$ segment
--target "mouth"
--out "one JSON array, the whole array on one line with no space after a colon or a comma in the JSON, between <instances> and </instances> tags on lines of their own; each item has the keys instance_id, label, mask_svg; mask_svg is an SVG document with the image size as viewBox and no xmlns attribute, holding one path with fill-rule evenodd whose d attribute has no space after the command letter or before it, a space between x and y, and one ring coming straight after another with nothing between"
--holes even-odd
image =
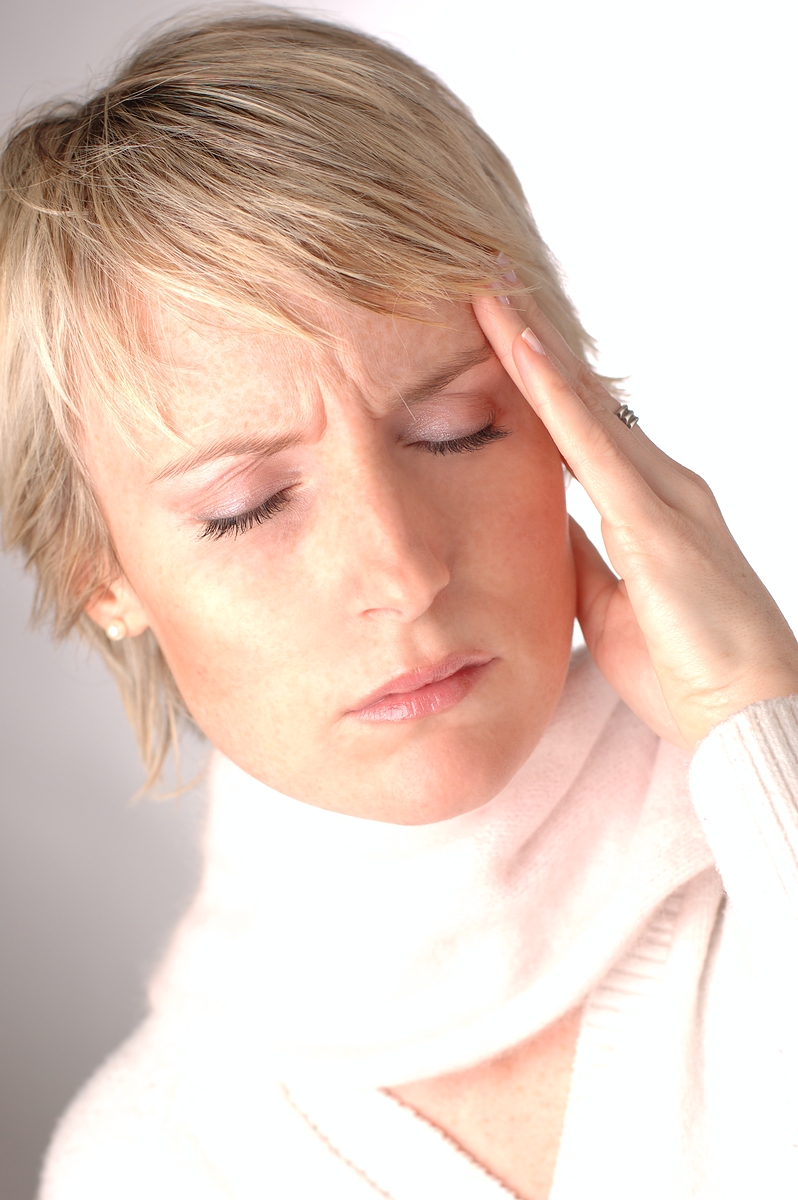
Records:
<instances>
[{"instance_id":1,"label":"mouth","mask_svg":"<svg viewBox=\"0 0 798 1200\"><path fill-rule=\"evenodd\" d=\"M454 707L468 694L490 663L496 661L494 656L476 653L452 655L431 667L424 667L402 674L366 697L345 715L367 722L393 722L419 719Z\"/></svg>"}]
</instances>

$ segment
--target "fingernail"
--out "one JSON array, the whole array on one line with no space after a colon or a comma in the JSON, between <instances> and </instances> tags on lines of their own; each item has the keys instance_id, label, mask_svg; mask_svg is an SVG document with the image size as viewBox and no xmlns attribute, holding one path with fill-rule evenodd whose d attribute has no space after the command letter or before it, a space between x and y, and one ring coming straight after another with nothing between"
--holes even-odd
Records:
<instances>
[{"instance_id":1,"label":"fingernail","mask_svg":"<svg viewBox=\"0 0 798 1200\"><path fill-rule=\"evenodd\" d=\"M522 333L521 336L526 343L537 353L545 356L546 352L543 346L536 336L528 326Z\"/></svg>"},{"instance_id":2,"label":"fingernail","mask_svg":"<svg viewBox=\"0 0 798 1200\"><path fill-rule=\"evenodd\" d=\"M507 268L503 273L502 278L509 283L514 284L518 282L518 278L511 266L510 260L502 250L497 256L496 260L497 264L503 268Z\"/></svg>"},{"instance_id":3,"label":"fingernail","mask_svg":"<svg viewBox=\"0 0 798 1200\"><path fill-rule=\"evenodd\" d=\"M496 297L500 304L507 306L511 306L511 301L509 296L505 295L499 295Z\"/></svg>"}]
</instances>

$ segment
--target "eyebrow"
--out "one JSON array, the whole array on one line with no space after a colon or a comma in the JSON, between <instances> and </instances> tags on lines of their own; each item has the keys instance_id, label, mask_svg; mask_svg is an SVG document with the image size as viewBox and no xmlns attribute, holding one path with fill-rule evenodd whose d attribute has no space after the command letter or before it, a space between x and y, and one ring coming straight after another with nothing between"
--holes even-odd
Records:
<instances>
[{"instance_id":1,"label":"eyebrow","mask_svg":"<svg viewBox=\"0 0 798 1200\"><path fill-rule=\"evenodd\" d=\"M224 458L272 456L295 445L300 439L301 431L279 436L256 435L241 439L220 439L189 454L169 464L156 473L151 480L153 484L191 472L211 461ZM464 352L430 375L413 384L407 389L397 390L397 399L391 407L411 407L437 395L464 373L494 357L490 344L485 343L475 349Z\"/></svg>"},{"instance_id":2,"label":"eyebrow","mask_svg":"<svg viewBox=\"0 0 798 1200\"><path fill-rule=\"evenodd\" d=\"M402 405L412 406L432 397L439 393L466 372L492 358L495 354L489 344L486 342L472 350L464 352L430 375L407 389L399 392L397 401L395 406Z\"/></svg>"}]
</instances>

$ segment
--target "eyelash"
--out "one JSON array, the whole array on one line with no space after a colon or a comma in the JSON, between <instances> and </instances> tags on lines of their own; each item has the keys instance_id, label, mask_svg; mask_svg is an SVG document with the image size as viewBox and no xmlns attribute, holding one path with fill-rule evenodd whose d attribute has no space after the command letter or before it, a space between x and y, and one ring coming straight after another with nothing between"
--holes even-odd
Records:
<instances>
[{"instance_id":1,"label":"eyelash","mask_svg":"<svg viewBox=\"0 0 798 1200\"><path fill-rule=\"evenodd\" d=\"M217 540L227 536L237 537L277 515L290 501L290 489L285 489L270 497L248 512L227 517L211 518L205 522L199 538ZM473 452L492 442L507 437L510 431L497 426L492 422L472 434L445 441L419 441L411 444L436 455Z\"/></svg>"},{"instance_id":2,"label":"eyelash","mask_svg":"<svg viewBox=\"0 0 798 1200\"><path fill-rule=\"evenodd\" d=\"M289 489L284 489L265 500L255 508L244 513L227 517L213 518L206 521L199 537L216 540L229 535L236 537L248 531L252 528L277 515L290 501Z\"/></svg>"},{"instance_id":3,"label":"eyelash","mask_svg":"<svg viewBox=\"0 0 798 1200\"><path fill-rule=\"evenodd\" d=\"M461 453L475 451L492 442L507 437L510 431L498 426L492 420L481 429L471 434L445 441L420 441L412 444L421 447L434 455L443 455L451 453Z\"/></svg>"}]
</instances>

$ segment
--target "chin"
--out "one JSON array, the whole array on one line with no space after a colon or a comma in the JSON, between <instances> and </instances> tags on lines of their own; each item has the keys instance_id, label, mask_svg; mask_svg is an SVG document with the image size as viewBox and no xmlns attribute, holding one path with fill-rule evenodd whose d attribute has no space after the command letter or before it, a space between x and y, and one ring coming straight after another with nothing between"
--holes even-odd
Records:
<instances>
[{"instance_id":1,"label":"chin","mask_svg":"<svg viewBox=\"0 0 798 1200\"><path fill-rule=\"evenodd\" d=\"M354 816L401 825L429 824L450 819L486 804L500 792L523 765L538 743L556 703L557 689L506 687L500 675L494 676L491 686L472 694L454 708L422 719L357 729L355 737L339 741L325 773L326 788L311 801Z\"/></svg>"},{"instance_id":2,"label":"chin","mask_svg":"<svg viewBox=\"0 0 798 1200\"><path fill-rule=\"evenodd\" d=\"M404 753L389 758L377 768L376 775L363 791L362 806L358 815L391 823L409 825L434 823L452 818L479 807L496 796L525 762L538 740L533 729L510 730L505 724L500 730L493 724L478 730L443 731L437 736L427 738L419 745L406 748Z\"/></svg>"}]
</instances>

